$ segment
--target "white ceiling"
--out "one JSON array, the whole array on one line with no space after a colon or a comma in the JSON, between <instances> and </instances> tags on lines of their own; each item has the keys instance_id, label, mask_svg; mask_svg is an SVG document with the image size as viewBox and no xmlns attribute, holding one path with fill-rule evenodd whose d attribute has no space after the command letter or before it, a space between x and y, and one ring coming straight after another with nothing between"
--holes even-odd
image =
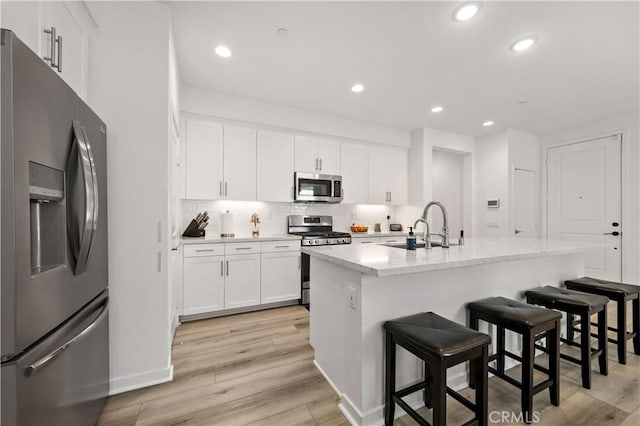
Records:
<instances>
[{"instance_id":1,"label":"white ceiling","mask_svg":"<svg viewBox=\"0 0 640 426\"><path fill-rule=\"evenodd\" d=\"M555 129L638 110L640 85L639 2L484 2L478 16L467 22L453 22L451 15L458 2L171 2L175 38L181 78L183 84L403 129L413 129L425 126L470 135L480 135L508 128L539 134ZM514 40L527 35L537 35L540 41L528 51L515 53L507 49ZM218 58L212 51L217 44L228 45L234 54L228 59ZM357 81L367 87L363 93L354 94L349 89ZM433 105L444 105L444 112L435 115L429 111ZM289 29L287 38L275 34L280 26ZM481 123L490 119L497 123L491 128L483 128Z\"/></svg>"}]
</instances>

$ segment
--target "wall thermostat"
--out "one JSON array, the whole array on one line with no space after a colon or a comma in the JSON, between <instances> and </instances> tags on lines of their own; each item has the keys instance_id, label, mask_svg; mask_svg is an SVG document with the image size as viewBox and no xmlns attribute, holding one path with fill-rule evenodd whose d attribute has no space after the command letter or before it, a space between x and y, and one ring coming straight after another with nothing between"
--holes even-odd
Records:
<instances>
[{"instance_id":1,"label":"wall thermostat","mask_svg":"<svg viewBox=\"0 0 640 426\"><path fill-rule=\"evenodd\" d=\"M500 199L489 199L491 200L487 200L487 207L490 208L499 208L500 204Z\"/></svg>"}]
</instances>

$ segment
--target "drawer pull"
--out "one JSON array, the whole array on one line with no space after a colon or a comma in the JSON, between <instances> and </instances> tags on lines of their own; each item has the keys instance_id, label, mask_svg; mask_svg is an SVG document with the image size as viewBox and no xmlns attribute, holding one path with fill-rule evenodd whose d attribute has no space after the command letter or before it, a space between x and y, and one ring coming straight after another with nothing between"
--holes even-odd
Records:
<instances>
[{"instance_id":1,"label":"drawer pull","mask_svg":"<svg viewBox=\"0 0 640 426\"><path fill-rule=\"evenodd\" d=\"M361 244L370 244L373 242L369 241L365 241L361 242Z\"/></svg>"},{"instance_id":2,"label":"drawer pull","mask_svg":"<svg viewBox=\"0 0 640 426\"><path fill-rule=\"evenodd\" d=\"M276 245L275 248L287 248L290 246L288 245Z\"/></svg>"},{"instance_id":3,"label":"drawer pull","mask_svg":"<svg viewBox=\"0 0 640 426\"><path fill-rule=\"evenodd\" d=\"M236 250L251 250L251 247L238 247L236 248L234 249Z\"/></svg>"},{"instance_id":4,"label":"drawer pull","mask_svg":"<svg viewBox=\"0 0 640 426\"><path fill-rule=\"evenodd\" d=\"M212 252L215 250L213 249L197 249L194 251L199 252Z\"/></svg>"}]
</instances>

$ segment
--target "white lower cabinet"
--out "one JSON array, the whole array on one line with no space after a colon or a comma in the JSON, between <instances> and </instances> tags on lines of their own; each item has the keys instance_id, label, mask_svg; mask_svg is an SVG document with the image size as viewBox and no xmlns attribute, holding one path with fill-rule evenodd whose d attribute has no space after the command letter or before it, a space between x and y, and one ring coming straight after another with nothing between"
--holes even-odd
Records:
<instances>
[{"instance_id":1,"label":"white lower cabinet","mask_svg":"<svg viewBox=\"0 0 640 426\"><path fill-rule=\"evenodd\" d=\"M184 246L182 316L188 316L249 307L278 302L291 301L299 299L301 290L301 271L300 244L299 240L271 242L247 242L194 244Z\"/></svg>"},{"instance_id":2,"label":"white lower cabinet","mask_svg":"<svg viewBox=\"0 0 640 426\"><path fill-rule=\"evenodd\" d=\"M301 255L299 251L294 251L290 252L261 253L261 284L262 282L261 303L264 304L299 299L301 296Z\"/></svg>"},{"instance_id":3,"label":"white lower cabinet","mask_svg":"<svg viewBox=\"0 0 640 426\"><path fill-rule=\"evenodd\" d=\"M224 297L225 305L225 309L231 309L245 307L260 304L260 254L244 254L242 255L235 255L225 256L225 293Z\"/></svg>"},{"instance_id":4,"label":"white lower cabinet","mask_svg":"<svg viewBox=\"0 0 640 426\"><path fill-rule=\"evenodd\" d=\"M224 256L200 256L198 257L185 257L183 267L184 280L183 305L183 315L191 315L218 311L224 309L225 297Z\"/></svg>"}]
</instances>

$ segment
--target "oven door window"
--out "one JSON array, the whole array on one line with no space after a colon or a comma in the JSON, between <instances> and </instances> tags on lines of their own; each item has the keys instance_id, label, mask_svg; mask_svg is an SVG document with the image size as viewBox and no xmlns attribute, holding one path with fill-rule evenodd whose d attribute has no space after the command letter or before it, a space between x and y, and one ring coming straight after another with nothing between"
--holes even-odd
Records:
<instances>
[{"instance_id":1,"label":"oven door window","mask_svg":"<svg viewBox=\"0 0 640 426\"><path fill-rule=\"evenodd\" d=\"M332 182L331 180L307 179L301 178L300 180L299 178L298 193L299 196L307 197L311 196L320 197L331 197Z\"/></svg>"}]
</instances>

